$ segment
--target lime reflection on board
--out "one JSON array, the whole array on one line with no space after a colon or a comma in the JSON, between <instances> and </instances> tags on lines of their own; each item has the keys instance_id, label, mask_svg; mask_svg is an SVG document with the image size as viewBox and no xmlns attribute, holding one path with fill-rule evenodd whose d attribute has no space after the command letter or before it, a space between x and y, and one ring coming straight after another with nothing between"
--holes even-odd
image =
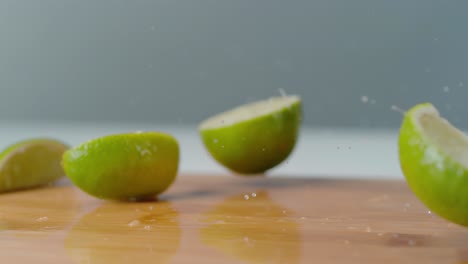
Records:
<instances>
[{"instance_id":1,"label":"lime reflection on board","mask_svg":"<svg viewBox=\"0 0 468 264\"><path fill-rule=\"evenodd\" d=\"M83 217L70 231L65 240L65 248L75 263L103 264L136 263L168 263L178 250L180 243L181 232L178 220L178 213L166 202L154 202L150 203L105 203L100 207Z\"/></svg>"},{"instance_id":2,"label":"lime reflection on board","mask_svg":"<svg viewBox=\"0 0 468 264\"><path fill-rule=\"evenodd\" d=\"M294 218L287 216L291 211L277 204L269 197L267 192L262 191L251 194L247 200L243 194L234 196L227 199L212 210L203 214L203 221L210 224L206 227L200 230L202 243L216 249L234 258L251 263L298 263L300 256L301 238L299 230L299 225Z\"/></svg>"}]
</instances>

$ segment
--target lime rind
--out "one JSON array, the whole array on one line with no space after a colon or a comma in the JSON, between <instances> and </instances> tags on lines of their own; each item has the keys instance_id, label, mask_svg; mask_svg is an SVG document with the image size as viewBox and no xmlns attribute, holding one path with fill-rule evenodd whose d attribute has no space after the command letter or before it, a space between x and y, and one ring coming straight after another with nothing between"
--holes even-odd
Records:
<instances>
[{"instance_id":1,"label":"lime rind","mask_svg":"<svg viewBox=\"0 0 468 264\"><path fill-rule=\"evenodd\" d=\"M434 106L428 102L414 107L406 113L400 129L399 146L400 165L408 184L417 197L433 212L448 220L461 225L468 226L468 193L466 189L468 185L468 171L465 159L468 154L468 140L466 136L442 117Z\"/></svg>"}]
</instances>

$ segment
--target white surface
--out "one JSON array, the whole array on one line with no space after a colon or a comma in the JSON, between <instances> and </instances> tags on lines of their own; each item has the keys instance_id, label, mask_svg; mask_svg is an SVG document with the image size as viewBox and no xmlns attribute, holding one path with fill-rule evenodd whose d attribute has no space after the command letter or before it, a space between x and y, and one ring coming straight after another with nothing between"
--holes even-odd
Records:
<instances>
[{"instance_id":1,"label":"white surface","mask_svg":"<svg viewBox=\"0 0 468 264\"><path fill-rule=\"evenodd\" d=\"M316 177L353 178L392 178L403 179L398 162L397 145L398 131L388 131L312 129L306 128L302 130L300 138L295 150L288 160L268 173L273 176ZM125 124L73 123L47 123L43 122L29 123L8 122L2 121L0 125L0 147L3 148L19 140L35 137L50 137L62 140L72 145L76 145L80 143L99 136L123 132L128 132L140 130L145 131L149 130L166 132L175 136L179 141L181 149L181 155L180 172L190 174L206 173L211 174L229 174L229 172L214 161L205 150L199 138L196 126L181 126Z\"/></svg>"}]
</instances>

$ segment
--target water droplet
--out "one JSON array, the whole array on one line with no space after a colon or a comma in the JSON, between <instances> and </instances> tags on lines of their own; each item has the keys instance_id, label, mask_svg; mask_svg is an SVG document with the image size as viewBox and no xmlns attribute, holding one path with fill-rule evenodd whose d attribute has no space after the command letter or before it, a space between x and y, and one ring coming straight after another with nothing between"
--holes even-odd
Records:
<instances>
[{"instance_id":1,"label":"water droplet","mask_svg":"<svg viewBox=\"0 0 468 264\"><path fill-rule=\"evenodd\" d=\"M397 106L396 105L392 105L390 109L393 111L397 112L401 114L405 115L406 112Z\"/></svg>"},{"instance_id":2,"label":"water droplet","mask_svg":"<svg viewBox=\"0 0 468 264\"><path fill-rule=\"evenodd\" d=\"M350 243L350 241L349 240L346 240L345 239L344 244L349 245Z\"/></svg>"},{"instance_id":3,"label":"water droplet","mask_svg":"<svg viewBox=\"0 0 468 264\"><path fill-rule=\"evenodd\" d=\"M213 143L216 144L218 143L218 139L216 137L214 140L213 138Z\"/></svg>"},{"instance_id":4,"label":"water droplet","mask_svg":"<svg viewBox=\"0 0 468 264\"><path fill-rule=\"evenodd\" d=\"M307 218L305 217L300 217L301 220L305 220Z\"/></svg>"},{"instance_id":5,"label":"water droplet","mask_svg":"<svg viewBox=\"0 0 468 264\"><path fill-rule=\"evenodd\" d=\"M267 148L262 148L263 153L266 149Z\"/></svg>"},{"instance_id":6,"label":"water droplet","mask_svg":"<svg viewBox=\"0 0 468 264\"><path fill-rule=\"evenodd\" d=\"M286 214L286 210L283 210L282 213L285 214Z\"/></svg>"},{"instance_id":7,"label":"water droplet","mask_svg":"<svg viewBox=\"0 0 468 264\"><path fill-rule=\"evenodd\" d=\"M409 240L408 243L409 246L414 246L415 244L416 243L412 240Z\"/></svg>"},{"instance_id":8,"label":"water droplet","mask_svg":"<svg viewBox=\"0 0 468 264\"><path fill-rule=\"evenodd\" d=\"M249 237L245 236L244 235L243 240L244 242L248 243L249 239Z\"/></svg>"},{"instance_id":9,"label":"water droplet","mask_svg":"<svg viewBox=\"0 0 468 264\"><path fill-rule=\"evenodd\" d=\"M366 103L370 100L369 99L368 96L361 96L361 102Z\"/></svg>"},{"instance_id":10,"label":"water droplet","mask_svg":"<svg viewBox=\"0 0 468 264\"><path fill-rule=\"evenodd\" d=\"M461 87L465 86L464 85L464 83L463 82L459 82L458 86Z\"/></svg>"},{"instance_id":11,"label":"water droplet","mask_svg":"<svg viewBox=\"0 0 468 264\"><path fill-rule=\"evenodd\" d=\"M150 27L151 32L152 31L155 31L156 29L156 27L154 25Z\"/></svg>"},{"instance_id":12,"label":"water droplet","mask_svg":"<svg viewBox=\"0 0 468 264\"><path fill-rule=\"evenodd\" d=\"M405 203L405 207L409 208L410 206L411 208L411 204L409 203Z\"/></svg>"},{"instance_id":13,"label":"water droplet","mask_svg":"<svg viewBox=\"0 0 468 264\"><path fill-rule=\"evenodd\" d=\"M39 218L35 220L38 222L44 222L49 220L49 218L45 216L41 217L39 217Z\"/></svg>"},{"instance_id":14,"label":"water droplet","mask_svg":"<svg viewBox=\"0 0 468 264\"><path fill-rule=\"evenodd\" d=\"M376 105L376 100L375 99L371 99L370 102L370 104L374 105L375 103Z\"/></svg>"},{"instance_id":15,"label":"water droplet","mask_svg":"<svg viewBox=\"0 0 468 264\"><path fill-rule=\"evenodd\" d=\"M138 220L135 220L131 221L129 224L128 222L128 226L133 227L140 225L142 223Z\"/></svg>"},{"instance_id":16,"label":"water droplet","mask_svg":"<svg viewBox=\"0 0 468 264\"><path fill-rule=\"evenodd\" d=\"M153 206L149 206L149 208L148 206L149 210L153 210Z\"/></svg>"},{"instance_id":17,"label":"water droplet","mask_svg":"<svg viewBox=\"0 0 468 264\"><path fill-rule=\"evenodd\" d=\"M385 235L383 234L385 233L381 233L381 232L376 235L381 236Z\"/></svg>"},{"instance_id":18,"label":"water droplet","mask_svg":"<svg viewBox=\"0 0 468 264\"><path fill-rule=\"evenodd\" d=\"M252 193L251 195L252 197L256 197L256 193Z\"/></svg>"},{"instance_id":19,"label":"water droplet","mask_svg":"<svg viewBox=\"0 0 468 264\"><path fill-rule=\"evenodd\" d=\"M431 215L433 213L429 210L428 209L427 214Z\"/></svg>"},{"instance_id":20,"label":"water droplet","mask_svg":"<svg viewBox=\"0 0 468 264\"><path fill-rule=\"evenodd\" d=\"M450 89L448 86L444 86L443 89L444 92L447 93L451 90Z\"/></svg>"},{"instance_id":21,"label":"water droplet","mask_svg":"<svg viewBox=\"0 0 468 264\"><path fill-rule=\"evenodd\" d=\"M249 198L249 195L245 194L247 195L244 195L244 199L247 200L249 200L250 196Z\"/></svg>"},{"instance_id":22,"label":"water droplet","mask_svg":"<svg viewBox=\"0 0 468 264\"><path fill-rule=\"evenodd\" d=\"M287 95L284 89L282 88L278 88L278 90L280 94L282 97L286 97Z\"/></svg>"},{"instance_id":23,"label":"water droplet","mask_svg":"<svg viewBox=\"0 0 468 264\"><path fill-rule=\"evenodd\" d=\"M146 225L145 227L144 225L144 229L149 231L150 229L151 231L151 226L150 225Z\"/></svg>"},{"instance_id":24,"label":"water droplet","mask_svg":"<svg viewBox=\"0 0 468 264\"><path fill-rule=\"evenodd\" d=\"M140 134L144 132L140 130L139 130L134 132L136 133L134 134Z\"/></svg>"},{"instance_id":25,"label":"water droplet","mask_svg":"<svg viewBox=\"0 0 468 264\"><path fill-rule=\"evenodd\" d=\"M369 227L367 227L366 230L366 232L370 233L371 231L372 233L372 229Z\"/></svg>"},{"instance_id":26,"label":"water droplet","mask_svg":"<svg viewBox=\"0 0 468 264\"><path fill-rule=\"evenodd\" d=\"M223 149L226 147L223 145L220 147Z\"/></svg>"}]
</instances>

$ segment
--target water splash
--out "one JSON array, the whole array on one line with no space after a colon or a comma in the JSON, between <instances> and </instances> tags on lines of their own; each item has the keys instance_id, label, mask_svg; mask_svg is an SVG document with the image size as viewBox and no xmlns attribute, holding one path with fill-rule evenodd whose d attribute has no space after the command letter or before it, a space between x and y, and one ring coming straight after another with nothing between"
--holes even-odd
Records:
<instances>
[{"instance_id":1,"label":"water splash","mask_svg":"<svg viewBox=\"0 0 468 264\"><path fill-rule=\"evenodd\" d=\"M38 222L45 222L49 220L50 219L46 216L42 216L44 217L39 217L39 218L35 220Z\"/></svg>"},{"instance_id":2,"label":"water splash","mask_svg":"<svg viewBox=\"0 0 468 264\"><path fill-rule=\"evenodd\" d=\"M283 88L278 88L278 91L282 97L286 97L287 95L287 94Z\"/></svg>"},{"instance_id":3,"label":"water splash","mask_svg":"<svg viewBox=\"0 0 468 264\"><path fill-rule=\"evenodd\" d=\"M134 220L129 223L128 224L129 227L135 227L140 225L142 223L138 220Z\"/></svg>"},{"instance_id":4,"label":"water splash","mask_svg":"<svg viewBox=\"0 0 468 264\"><path fill-rule=\"evenodd\" d=\"M407 112L395 105L392 105L390 108L391 110L399 113L403 115L407 114L405 113Z\"/></svg>"}]
</instances>

